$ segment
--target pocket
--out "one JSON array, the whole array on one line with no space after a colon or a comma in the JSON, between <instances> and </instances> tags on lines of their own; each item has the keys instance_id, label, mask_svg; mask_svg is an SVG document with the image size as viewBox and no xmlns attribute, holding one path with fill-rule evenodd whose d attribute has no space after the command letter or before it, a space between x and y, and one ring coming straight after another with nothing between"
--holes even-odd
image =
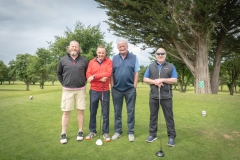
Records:
<instances>
[{"instance_id":1,"label":"pocket","mask_svg":"<svg viewBox=\"0 0 240 160\"><path fill-rule=\"evenodd\" d=\"M66 92L67 91L63 90L61 102L61 109L65 109L66 107Z\"/></svg>"},{"instance_id":2,"label":"pocket","mask_svg":"<svg viewBox=\"0 0 240 160\"><path fill-rule=\"evenodd\" d=\"M65 109L66 103L64 99L62 99L61 105L61 109Z\"/></svg>"}]
</instances>

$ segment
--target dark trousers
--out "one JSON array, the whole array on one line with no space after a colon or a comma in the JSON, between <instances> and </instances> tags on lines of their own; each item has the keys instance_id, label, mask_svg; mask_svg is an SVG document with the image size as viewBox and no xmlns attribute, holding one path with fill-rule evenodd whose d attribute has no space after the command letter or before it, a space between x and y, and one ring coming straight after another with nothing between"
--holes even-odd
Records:
<instances>
[{"instance_id":1,"label":"dark trousers","mask_svg":"<svg viewBox=\"0 0 240 160\"><path fill-rule=\"evenodd\" d=\"M92 132L97 133L96 128L96 117L99 104L99 99L101 103L101 107L102 117L100 118L103 118L102 125L102 134L107 133L109 133L109 107L110 91L104 91L103 98L103 102L102 99L102 92L91 90L89 91L90 97L90 119L89 128L90 132Z\"/></svg>"},{"instance_id":2,"label":"dark trousers","mask_svg":"<svg viewBox=\"0 0 240 160\"><path fill-rule=\"evenodd\" d=\"M128 117L127 119L128 129L127 133L130 134L134 134L135 118L135 111L136 93L136 88L134 87L132 88L127 90L123 92L119 91L116 89L112 88L112 93L114 108L115 119L115 123L114 128L116 133L122 134L122 114L123 100L125 97L127 112Z\"/></svg>"},{"instance_id":3,"label":"dark trousers","mask_svg":"<svg viewBox=\"0 0 240 160\"><path fill-rule=\"evenodd\" d=\"M172 105L172 99L161 99L160 102L162 108L166 123L167 129L168 137L171 138L175 139L176 136L175 127L173 116ZM150 116L149 131L150 135L155 136L156 136L157 132L158 124L158 119L159 105L159 101L158 99L154 99L150 98L149 102L150 110Z\"/></svg>"}]
</instances>

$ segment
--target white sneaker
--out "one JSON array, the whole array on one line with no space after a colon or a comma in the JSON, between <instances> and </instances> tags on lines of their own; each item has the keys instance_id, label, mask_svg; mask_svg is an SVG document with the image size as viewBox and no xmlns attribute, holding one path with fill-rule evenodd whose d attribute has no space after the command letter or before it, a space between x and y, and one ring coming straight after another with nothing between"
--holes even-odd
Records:
<instances>
[{"instance_id":1,"label":"white sneaker","mask_svg":"<svg viewBox=\"0 0 240 160\"><path fill-rule=\"evenodd\" d=\"M132 142L135 140L134 134L128 134L129 141Z\"/></svg>"},{"instance_id":2,"label":"white sneaker","mask_svg":"<svg viewBox=\"0 0 240 160\"><path fill-rule=\"evenodd\" d=\"M108 133L104 133L103 136L103 137L105 141L106 142L110 142L111 141L110 137Z\"/></svg>"},{"instance_id":3,"label":"white sneaker","mask_svg":"<svg viewBox=\"0 0 240 160\"><path fill-rule=\"evenodd\" d=\"M92 138L96 136L96 133L92 132L90 132L86 137L85 139L87 140L91 140Z\"/></svg>"},{"instance_id":4,"label":"white sneaker","mask_svg":"<svg viewBox=\"0 0 240 160\"><path fill-rule=\"evenodd\" d=\"M120 134L116 132L112 137L112 140L116 140L121 137L121 134Z\"/></svg>"},{"instance_id":5,"label":"white sneaker","mask_svg":"<svg viewBox=\"0 0 240 160\"><path fill-rule=\"evenodd\" d=\"M77 141L82 141L83 139L83 132L81 131L79 131L77 135Z\"/></svg>"},{"instance_id":6,"label":"white sneaker","mask_svg":"<svg viewBox=\"0 0 240 160\"><path fill-rule=\"evenodd\" d=\"M62 135L61 133L60 140L61 145L62 144L66 144L67 142L67 136L64 132Z\"/></svg>"}]
</instances>

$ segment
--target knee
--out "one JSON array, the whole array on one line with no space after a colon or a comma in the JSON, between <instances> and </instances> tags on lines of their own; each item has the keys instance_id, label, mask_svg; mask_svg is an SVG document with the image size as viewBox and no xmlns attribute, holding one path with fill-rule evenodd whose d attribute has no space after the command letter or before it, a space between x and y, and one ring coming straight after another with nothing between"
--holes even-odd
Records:
<instances>
[{"instance_id":1,"label":"knee","mask_svg":"<svg viewBox=\"0 0 240 160\"><path fill-rule=\"evenodd\" d=\"M78 110L78 114L81 115L85 114L84 113L84 110Z\"/></svg>"},{"instance_id":2,"label":"knee","mask_svg":"<svg viewBox=\"0 0 240 160\"><path fill-rule=\"evenodd\" d=\"M70 117L70 112L68 110L67 112L63 112L63 116L61 117L65 118Z\"/></svg>"},{"instance_id":3,"label":"knee","mask_svg":"<svg viewBox=\"0 0 240 160\"><path fill-rule=\"evenodd\" d=\"M70 115L70 111L67 111L63 112L63 115L67 116Z\"/></svg>"}]
</instances>

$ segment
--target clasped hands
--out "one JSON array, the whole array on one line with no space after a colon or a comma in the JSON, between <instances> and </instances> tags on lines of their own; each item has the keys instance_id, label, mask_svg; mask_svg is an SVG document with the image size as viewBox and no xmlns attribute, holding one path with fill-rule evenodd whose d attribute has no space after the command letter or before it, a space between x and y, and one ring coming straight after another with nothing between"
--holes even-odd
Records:
<instances>
[{"instance_id":1,"label":"clasped hands","mask_svg":"<svg viewBox=\"0 0 240 160\"><path fill-rule=\"evenodd\" d=\"M106 81L108 78L109 77L104 77L99 80L102 82L106 82Z\"/></svg>"},{"instance_id":2,"label":"clasped hands","mask_svg":"<svg viewBox=\"0 0 240 160\"><path fill-rule=\"evenodd\" d=\"M86 80L90 83L94 78L93 74L92 76L91 76ZM99 80L102 82L106 82L106 81L108 78L109 77L104 77Z\"/></svg>"},{"instance_id":3,"label":"clasped hands","mask_svg":"<svg viewBox=\"0 0 240 160\"><path fill-rule=\"evenodd\" d=\"M154 85L158 86L159 87L164 86L163 81L163 79L155 79L154 81Z\"/></svg>"}]
</instances>

